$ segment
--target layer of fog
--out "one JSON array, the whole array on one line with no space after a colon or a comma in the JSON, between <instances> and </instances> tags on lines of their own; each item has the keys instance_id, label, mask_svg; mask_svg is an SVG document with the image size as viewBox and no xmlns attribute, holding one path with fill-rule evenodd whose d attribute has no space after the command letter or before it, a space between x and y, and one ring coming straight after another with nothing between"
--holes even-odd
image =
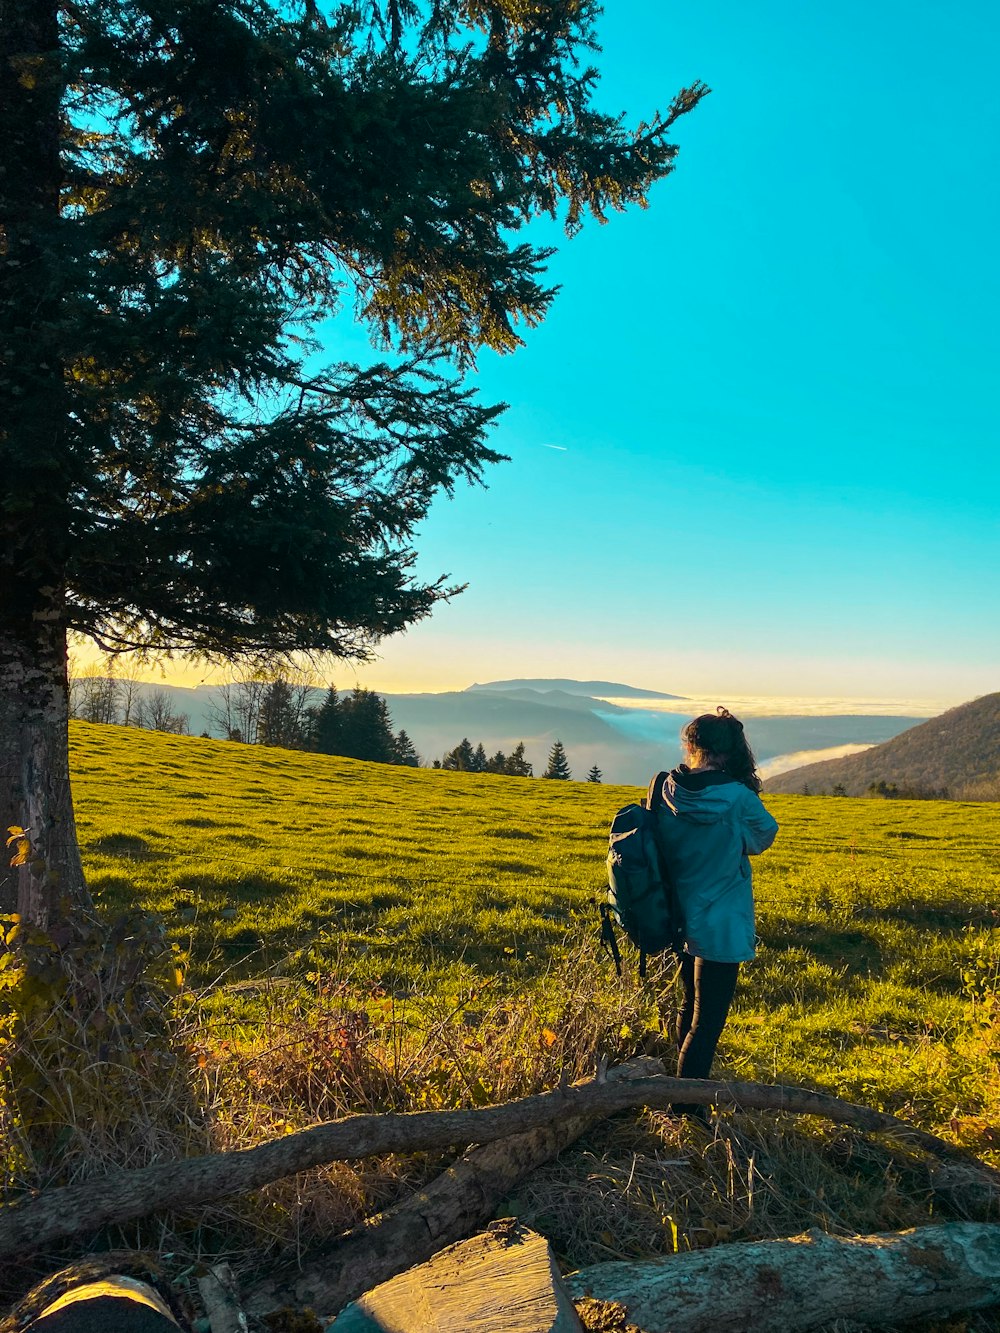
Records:
<instances>
[{"instance_id":1,"label":"layer of fog","mask_svg":"<svg viewBox=\"0 0 1000 1333\"><path fill-rule=\"evenodd\" d=\"M645 713L665 713L679 716L684 720L704 712L713 712L720 703L741 718L791 716L883 716L932 717L964 701L960 699L880 699L844 697L720 695L703 697L691 695L682 699L660 700L645 698L609 698L604 701L625 708L641 710Z\"/></svg>"},{"instance_id":2,"label":"layer of fog","mask_svg":"<svg viewBox=\"0 0 1000 1333\"><path fill-rule=\"evenodd\" d=\"M817 762L845 757L862 752L873 747L863 744L847 744L822 749L802 750L779 755L769 759L758 766L759 775L764 778Z\"/></svg>"}]
</instances>

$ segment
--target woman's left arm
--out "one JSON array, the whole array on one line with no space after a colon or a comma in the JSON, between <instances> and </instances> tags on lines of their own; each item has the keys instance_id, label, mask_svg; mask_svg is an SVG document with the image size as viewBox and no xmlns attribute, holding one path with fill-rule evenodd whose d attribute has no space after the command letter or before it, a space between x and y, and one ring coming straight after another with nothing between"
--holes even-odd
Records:
<instances>
[{"instance_id":1,"label":"woman's left arm","mask_svg":"<svg viewBox=\"0 0 1000 1333\"><path fill-rule=\"evenodd\" d=\"M746 787L744 792L742 828L745 854L756 855L770 847L774 840L779 827L777 822L764 806L759 797Z\"/></svg>"}]
</instances>

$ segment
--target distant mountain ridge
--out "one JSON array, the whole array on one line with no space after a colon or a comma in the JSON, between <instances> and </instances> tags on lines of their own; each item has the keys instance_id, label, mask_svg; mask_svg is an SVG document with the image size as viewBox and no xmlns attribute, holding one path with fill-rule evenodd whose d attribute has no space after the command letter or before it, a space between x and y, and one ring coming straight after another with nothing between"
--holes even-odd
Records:
<instances>
[{"instance_id":1,"label":"distant mountain ridge","mask_svg":"<svg viewBox=\"0 0 1000 1333\"><path fill-rule=\"evenodd\" d=\"M965 703L856 755L813 763L770 777L765 790L777 793L801 793L806 786L813 794L839 786L850 796L865 795L872 785L882 782L907 790L931 792L945 790L953 795L1000 779L1000 691Z\"/></svg>"},{"instance_id":2,"label":"distant mountain ridge","mask_svg":"<svg viewBox=\"0 0 1000 1333\"><path fill-rule=\"evenodd\" d=\"M426 765L449 752L466 736L474 746L481 741L490 755L499 749L506 753L523 740L529 761L541 772L556 738L565 746L574 778L581 779L594 764L603 771L605 781L645 785L651 772L670 767L681 759L680 730L691 715L689 700L616 682L578 681L566 678L525 678L518 680L489 682L453 692L404 694L384 693L394 732L404 728ZM806 716L786 715L754 717L748 726L755 753L761 764L783 756L848 744L872 744L892 738L921 719L896 715L835 715ZM202 684L193 688L145 681L136 687L138 697L154 693L165 696L173 712L186 715L192 733L221 734L215 705L223 685ZM318 703L323 695L318 688L311 701ZM606 698L619 698L622 704L607 703Z\"/></svg>"},{"instance_id":3,"label":"distant mountain ridge","mask_svg":"<svg viewBox=\"0 0 1000 1333\"><path fill-rule=\"evenodd\" d=\"M599 698L639 698L683 700L684 696L643 689L623 684L604 681L581 681L565 678L525 678L472 684L465 692L484 691L508 692L526 689L546 693L556 691L572 695L581 695Z\"/></svg>"}]
</instances>

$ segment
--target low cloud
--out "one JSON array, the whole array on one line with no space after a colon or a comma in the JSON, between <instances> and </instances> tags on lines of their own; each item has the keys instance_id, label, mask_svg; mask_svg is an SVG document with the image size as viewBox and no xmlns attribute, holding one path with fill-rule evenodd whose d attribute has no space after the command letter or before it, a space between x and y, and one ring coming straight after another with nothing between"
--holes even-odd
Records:
<instances>
[{"instance_id":1,"label":"low cloud","mask_svg":"<svg viewBox=\"0 0 1000 1333\"><path fill-rule=\"evenodd\" d=\"M760 776L764 778L817 762L841 758L862 752L873 747L868 744L845 744L827 748L792 752L776 756L759 765Z\"/></svg>"},{"instance_id":2,"label":"low cloud","mask_svg":"<svg viewBox=\"0 0 1000 1333\"><path fill-rule=\"evenodd\" d=\"M723 704L741 718L793 716L801 717L848 716L886 716L933 717L963 701L958 699L941 700L901 698L880 698L734 695L720 692L712 696L689 695L667 700L640 698L608 698L607 702L628 708L675 713L683 711L688 717L707 712L714 712L718 704Z\"/></svg>"}]
</instances>

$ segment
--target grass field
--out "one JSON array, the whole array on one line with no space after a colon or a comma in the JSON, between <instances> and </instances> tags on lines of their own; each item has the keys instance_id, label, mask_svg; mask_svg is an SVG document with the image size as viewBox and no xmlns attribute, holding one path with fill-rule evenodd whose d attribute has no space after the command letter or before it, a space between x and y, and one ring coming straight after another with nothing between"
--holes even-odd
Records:
<instances>
[{"instance_id":1,"label":"grass field","mask_svg":"<svg viewBox=\"0 0 1000 1333\"><path fill-rule=\"evenodd\" d=\"M137 900L162 915L191 958L190 980L197 986L267 974L301 978L334 968L353 984L452 1004L487 980L503 992L549 973L595 926L608 822L634 789L410 769L80 723L73 730L73 764L80 837L91 887L112 910ZM1000 959L1000 806L783 796L767 801L782 826L776 844L755 864L760 953L747 969L722 1052L726 1071L735 1076L808 1083L940 1126L954 1115L980 1115L995 1095L991 1058L979 1059ZM253 992L233 987L228 1010L239 1018L236 996Z\"/></svg>"},{"instance_id":2,"label":"grass field","mask_svg":"<svg viewBox=\"0 0 1000 1333\"><path fill-rule=\"evenodd\" d=\"M240 1142L350 1109L466 1104L501 1099L584 1074L600 1049L615 1059L639 1049L667 1050L672 996L665 970L641 986L632 970L620 982L596 948L596 903L603 893L607 825L634 789L407 769L128 729L74 724L72 754L78 824L88 878L101 903L111 912L137 904L159 913L188 959L188 985L202 997L192 1047L201 1094L211 1105L213 1142ZM1000 886L1000 806L779 796L765 799L782 827L774 847L755 863L760 955L745 971L717 1063L718 1076L805 1084L889 1110L993 1158L1000 1136L998 965ZM845 1231L914 1224L937 1208L906 1161L843 1132L760 1117L695 1145L691 1129L651 1115L589 1135L567 1164L539 1173L513 1203L543 1228L569 1263L821 1226ZM345 1224L437 1168L425 1161L331 1176L323 1226ZM698 1165L664 1184L664 1149ZM300 1230L303 1209L284 1202Z\"/></svg>"}]
</instances>

